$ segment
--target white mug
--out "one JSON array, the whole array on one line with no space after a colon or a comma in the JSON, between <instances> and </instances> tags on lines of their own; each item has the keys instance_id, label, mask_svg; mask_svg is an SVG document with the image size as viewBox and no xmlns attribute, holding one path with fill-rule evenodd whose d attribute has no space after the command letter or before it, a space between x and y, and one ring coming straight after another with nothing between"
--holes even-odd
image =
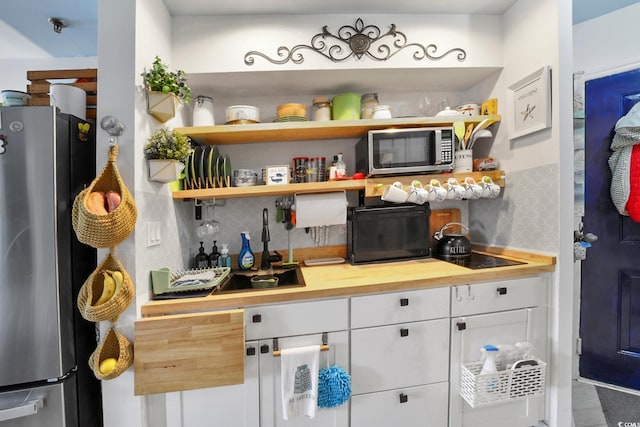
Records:
<instances>
[{"instance_id":1,"label":"white mug","mask_svg":"<svg viewBox=\"0 0 640 427\"><path fill-rule=\"evenodd\" d=\"M428 201L429 192L421 187L411 186L409 188L409 194L407 200L409 202L421 205Z\"/></svg>"},{"instance_id":2,"label":"white mug","mask_svg":"<svg viewBox=\"0 0 640 427\"><path fill-rule=\"evenodd\" d=\"M481 197L486 198L497 198L500 193L501 189L499 185L495 184L489 176L483 176L481 179L483 189Z\"/></svg>"},{"instance_id":3,"label":"white mug","mask_svg":"<svg viewBox=\"0 0 640 427\"><path fill-rule=\"evenodd\" d=\"M483 189L482 186L478 185L472 177L466 177L464 181L465 187L465 198L470 199L477 199L481 197Z\"/></svg>"},{"instance_id":4,"label":"white mug","mask_svg":"<svg viewBox=\"0 0 640 427\"><path fill-rule=\"evenodd\" d=\"M431 179L430 183L428 184L426 189L428 193L428 201L442 202L446 199L447 191L442 187L440 182L436 179Z\"/></svg>"},{"instance_id":5,"label":"white mug","mask_svg":"<svg viewBox=\"0 0 640 427\"><path fill-rule=\"evenodd\" d=\"M395 182L392 184L386 186L381 197L382 200L390 202L398 203L402 203L406 202L409 195L403 188L402 184L399 182Z\"/></svg>"},{"instance_id":6,"label":"white mug","mask_svg":"<svg viewBox=\"0 0 640 427\"><path fill-rule=\"evenodd\" d=\"M449 178L446 183L443 184L444 189L447 191L446 198L450 200L461 200L465 197L466 189L460 185L456 178Z\"/></svg>"}]
</instances>

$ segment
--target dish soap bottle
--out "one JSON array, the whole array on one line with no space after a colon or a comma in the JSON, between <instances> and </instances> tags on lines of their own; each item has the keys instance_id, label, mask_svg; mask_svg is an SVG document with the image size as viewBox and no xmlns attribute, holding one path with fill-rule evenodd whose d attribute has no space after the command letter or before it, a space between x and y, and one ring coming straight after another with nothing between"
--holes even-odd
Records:
<instances>
[{"instance_id":1,"label":"dish soap bottle","mask_svg":"<svg viewBox=\"0 0 640 427\"><path fill-rule=\"evenodd\" d=\"M218 267L231 267L231 259L229 255L229 251L228 246L227 244L221 244L220 255L218 259Z\"/></svg>"},{"instance_id":2,"label":"dish soap bottle","mask_svg":"<svg viewBox=\"0 0 640 427\"><path fill-rule=\"evenodd\" d=\"M218 253L218 248L216 244L217 240L214 240L213 243L212 251L209 255L209 266L212 267L217 267L218 265L218 259L220 255L219 251Z\"/></svg>"},{"instance_id":3,"label":"dish soap bottle","mask_svg":"<svg viewBox=\"0 0 640 427\"><path fill-rule=\"evenodd\" d=\"M200 244L199 253L195 256L195 260L196 268L199 269L204 269L208 268L209 264L209 258L205 252L205 249L203 245L203 242L200 242Z\"/></svg>"},{"instance_id":4,"label":"dish soap bottle","mask_svg":"<svg viewBox=\"0 0 640 427\"><path fill-rule=\"evenodd\" d=\"M238 257L238 265L241 270L250 270L254 266L255 262L255 257L251 249L250 244L250 236L248 231L243 231L245 232L241 232L242 240L242 247Z\"/></svg>"}]
</instances>

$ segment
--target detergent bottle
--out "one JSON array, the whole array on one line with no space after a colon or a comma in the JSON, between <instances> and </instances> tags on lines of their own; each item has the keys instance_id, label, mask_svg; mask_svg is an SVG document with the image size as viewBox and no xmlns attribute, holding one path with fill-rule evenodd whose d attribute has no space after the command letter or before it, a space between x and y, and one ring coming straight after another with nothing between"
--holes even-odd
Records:
<instances>
[{"instance_id":1,"label":"detergent bottle","mask_svg":"<svg viewBox=\"0 0 640 427\"><path fill-rule=\"evenodd\" d=\"M255 262L255 257L251 249L250 244L250 236L248 231L243 231L245 232L241 232L242 240L242 248L239 254L238 259L238 265L240 270L250 270L254 266Z\"/></svg>"}]
</instances>

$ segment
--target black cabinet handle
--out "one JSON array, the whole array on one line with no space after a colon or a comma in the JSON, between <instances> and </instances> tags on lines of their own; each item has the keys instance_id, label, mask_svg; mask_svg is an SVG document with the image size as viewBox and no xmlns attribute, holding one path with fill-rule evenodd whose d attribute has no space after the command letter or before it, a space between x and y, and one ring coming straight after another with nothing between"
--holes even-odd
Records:
<instances>
[{"instance_id":1,"label":"black cabinet handle","mask_svg":"<svg viewBox=\"0 0 640 427\"><path fill-rule=\"evenodd\" d=\"M265 344L264 344L260 347L260 351L262 354L269 353L269 345Z\"/></svg>"},{"instance_id":2,"label":"black cabinet handle","mask_svg":"<svg viewBox=\"0 0 640 427\"><path fill-rule=\"evenodd\" d=\"M458 330L461 331L466 329L466 322L457 322L456 325Z\"/></svg>"},{"instance_id":3,"label":"black cabinet handle","mask_svg":"<svg viewBox=\"0 0 640 427\"><path fill-rule=\"evenodd\" d=\"M409 330L406 328L401 328L400 331L400 335L401 337L405 337L409 335Z\"/></svg>"},{"instance_id":4,"label":"black cabinet handle","mask_svg":"<svg viewBox=\"0 0 640 427\"><path fill-rule=\"evenodd\" d=\"M401 298L400 301L400 306L405 307L403 306L407 306L409 305L409 301L408 298Z\"/></svg>"},{"instance_id":5,"label":"black cabinet handle","mask_svg":"<svg viewBox=\"0 0 640 427\"><path fill-rule=\"evenodd\" d=\"M248 347L246 350L246 355L249 356L254 356L256 354L256 350L255 347Z\"/></svg>"},{"instance_id":6,"label":"black cabinet handle","mask_svg":"<svg viewBox=\"0 0 640 427\"><path fill-rule=\"evenodd\" d=\"M406 403L408 400L408 396L406 394L402 393L399 395L399 399L400 403Z\"/></svg>"},{"instance_id":7,"label":"black cabinet handle","mask_svg":"<svg viewBox=\"0 0 640 427\"><path fill-rule=\"evenodd\" d=\"M498 294L501 295L506 295L507 293L507 288L505 287L498 287L497 290Z\"/></svg>"},{"instance_id":8,"label":"black cabinet handle","mask_svg":"<svg viewBox=\"0 0 640 427\"><path fill-rule=\"evenodd\" d=\"M254 314L252 317L252 322L255 323L261 323L261 314Z\"/></svg>"}]
</instances>

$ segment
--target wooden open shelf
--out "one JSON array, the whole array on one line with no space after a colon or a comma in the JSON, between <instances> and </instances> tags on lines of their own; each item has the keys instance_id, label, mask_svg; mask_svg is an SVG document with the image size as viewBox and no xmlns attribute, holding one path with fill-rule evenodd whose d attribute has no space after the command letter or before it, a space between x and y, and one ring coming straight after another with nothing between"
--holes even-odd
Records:
<instances>
[{"instance_id":1,"label":"wooden open shelf","mask_svg":"<svg viewBox=\"0 0 640 427\"><path fill-rule=\"evenodd\" d=\"M259 185L247 187L212 188L208 189L188 190L177 191L172 193L174 199L224 199L250 197L273 196L296 194L302 194L319 193L337 191L353 191L365 189L365 180L342 180L340 181L333 181L310 183L301 183L277 185Z\"/></svg>"},{"instance_id":2,"label":"wooden open shelf","mask_svg":"<svg viewBox=\"0 0 640 427\"><path fill-rule=\"evenodd\" d=\"M450 117L423 117L380 119L340 120L321 122L316 121L298 122L266 123L175 128L180 132L189 136L201 144L214 145L286 141L296 141L330 139L351 138L360 138L370 130L401 128L422 127L451 126L453 121ZM460 120L465 122L465 126L472 123L476 124L487 118L493 118L497 123L502 118L498 115L479 115L475 116L466 116Z\"/></svg>"},{"instance_id":3,"label":"wooden open shelf","mask_svg":"<svg viewBox=\"0 0 640 427\"><path fill-rule=\"evenodd\" d=\"M362 180L347 180L310 183L300 183L281 185L261 185L246 187L215 188L177 191L172 193L173 199L225 199L251 197L276 196L283 195L319 193L337 191L354 191L365 190L366 197L381 197L384 186L391 184L396 181L402 182L404 186L409 186L412 180L418 180L425 186L429 180L436 178L442 183L452 176L462 183L466 177L471 176L479 183L482 176L489 176L497 184L504 188L504 171L496 170L494 171L436 174L412 175L385 177L373 177Z\"/></svg>"},{"instance_id":4,"label":"wooden open shelf","mask_svg":"<svg viewBox=\"0 0 640 427\"><path fill-rule=\"evenodd\" d=\"M452 126L452 117L444 117L421 117L318 122L316 121L207 126L203 127L185 127L175 129L203 144L217 145L267 142L316 140L324 139L361 138L368 130L421 127ZM433 177L444 183L448 177L456 177L460 183L467 176L472 176L478 183L483 175L490 176L497 185L504 186L504 171L490 171L454 174L437 174L385 177L374 177L363 180L347 180L311 183L301 183L282 185L260 185L248 187L233 187L184 190L173 192L173 199L222 199L316 193L339 191L351 191L366 190L366 196L381 196L383 186L400 181L407 187L415 178L424 185ZM502 118L498 115L479 115L455 118L469 124L476 124L487 118L493 118L497 123Z\"/></svg>"}]
</instances>

